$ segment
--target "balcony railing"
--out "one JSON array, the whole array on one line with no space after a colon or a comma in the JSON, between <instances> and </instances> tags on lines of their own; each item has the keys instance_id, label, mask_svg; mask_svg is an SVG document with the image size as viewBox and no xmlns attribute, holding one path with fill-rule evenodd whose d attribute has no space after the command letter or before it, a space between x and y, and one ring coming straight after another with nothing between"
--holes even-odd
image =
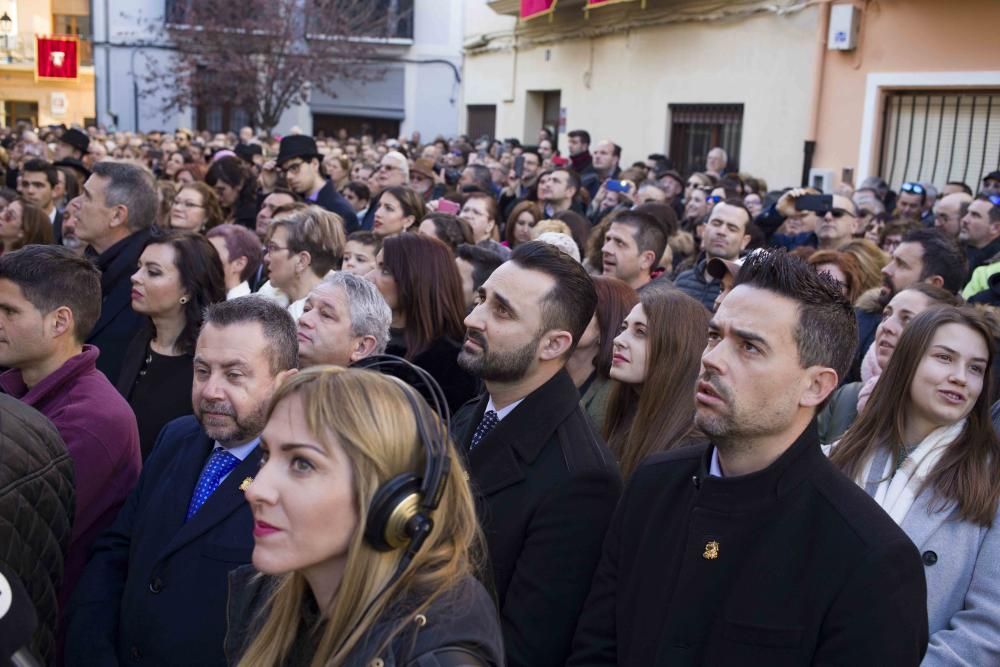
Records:
<instances>
[{"instance_id":1,"label":"balcony railing","mask_svg":"<svg viewBox=\"0 0 1000 667\"><path fill-rule=\"evenodd\" d=\"M15 33L6 35L0 33L0 65L9 64L33 64L35 60L35 33ZM93 66L93 47L90 39L79 38L79 66Z\"/></svg>"},{"instance_id":2,"label":"balcony railing","mask_svg":"<svg viewBox=\"0 0 1000 667\"><path fill-rule=\"evenodd\" d=\"M370 9L372 16L381 19L374 22L379 25L379 29L368 35L349 35L349 37L368 37L412 40L414 29L414 0L362 0L369 1L374 5ZM190 25L193 5L198 0L165 0L165 10L164 15L166 23L178 26ZM349 4L359 0L344 0Z\"/></svg>"}]
</instances>

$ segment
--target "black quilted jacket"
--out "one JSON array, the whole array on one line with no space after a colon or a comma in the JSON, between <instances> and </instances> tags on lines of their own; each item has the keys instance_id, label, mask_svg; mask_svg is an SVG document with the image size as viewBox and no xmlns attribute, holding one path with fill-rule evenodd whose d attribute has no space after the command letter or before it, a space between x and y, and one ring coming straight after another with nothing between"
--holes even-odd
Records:
<instances>
[{"instance_id":1,"label":"black quilted jacket","mask_svg":"<svg viewBox=\"0 0 1000 667\"><path fill-rule=\"evenodd\" d=\"M48 665L55 660L55 637L58 615L57 592L63 573L64 558L69 545L74 507L73 465L62 440L55 428L41 413L6 395L0 395L0 561L20 578L35 606L40 621L31 648Z\"/></svg>"}]
</instances>

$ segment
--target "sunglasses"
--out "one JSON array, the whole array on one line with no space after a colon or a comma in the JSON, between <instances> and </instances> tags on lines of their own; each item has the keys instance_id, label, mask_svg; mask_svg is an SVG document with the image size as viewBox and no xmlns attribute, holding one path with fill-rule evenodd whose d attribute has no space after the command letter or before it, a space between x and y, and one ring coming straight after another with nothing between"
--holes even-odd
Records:
<instances>
[{"instance_id":1,"label":"sunglasses","mask_svg":"<svg viewBox=\"0 0 1000 667\"><path fill-rule=\"evenodd\" d=\"M901 191L907 193L924 195L926 192L925 188L919 183L909 182L904 182L901 187Z\"/></svg>"},{"instance_id":2,"label":"sunglasses","mask_svg":"<svg viewBox=\"0 0 1000 667\"><path fill-rule=\"evenodd\" d=\"M1000 195L987 195L988 200L995 206L1000 206Z\"/></svg>"},{"instance_id":3,"label":"sunglasses","mask_svg":"<svg viewBox=\"0 0 1000 667\"><path fill-rule=\"evenodd\" d=\"M715 196L710 196L706 197L706 202L714 204L720 203L721 202L723 198L722 197L718 195L713 195Z\"/></svg>"},{"instance_id":4,"label":"sunglasses","mask_svg":"<svg viewBox=\"0 0 1000 667\"><path fill-rule=\"evenodd\" d=\"M833 217L838 219L846 215L854 217L853 212L844 209L838 208L833 208L829 211Z\"/></svg>"}]
</instances>

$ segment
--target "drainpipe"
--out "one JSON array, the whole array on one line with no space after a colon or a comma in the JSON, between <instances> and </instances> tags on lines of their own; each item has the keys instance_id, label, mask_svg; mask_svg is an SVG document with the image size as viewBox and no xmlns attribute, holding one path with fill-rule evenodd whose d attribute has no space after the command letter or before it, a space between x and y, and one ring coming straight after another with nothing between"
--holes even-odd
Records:
<instances>
[{"instance_id":1,"label":"drainpipe","mask_svg":"<svg viewBox=\"0 0 1000 667\"><path fill-rule=\"evenodd\" d=\"M809 172L812 166L816 145L819 121L827 47L827 38L829 26L831 7L831 2L828 0L819 7L820 14L818 22L813 71L810 109L811 115L804 145L803 166L801 181L802 188L808 186Z\"/></svg>"}]
</instances>

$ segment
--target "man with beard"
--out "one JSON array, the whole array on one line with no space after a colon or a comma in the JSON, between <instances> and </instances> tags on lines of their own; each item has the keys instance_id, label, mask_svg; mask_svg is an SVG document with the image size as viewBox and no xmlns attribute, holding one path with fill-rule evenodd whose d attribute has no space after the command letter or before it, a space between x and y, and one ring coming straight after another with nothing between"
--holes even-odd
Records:
<instances>
[{"instance_id":1,"label":"man with beard","mask_svg":"<svg viewBox=\"0 0 1000 667\"><path fill-rule=\"evenodd\" d=\"M892 253L889 263L882 269L883 285L877 298L861 298L855 311L858 325L858 348L847 381L861 380L860 369L864 358L874 340L876 328L881 321L883 308L898 292L918 282L925 282L942 288L954 294L959 294L968 277L968 267L965 255L955 240L937 228L922 228L910 231Z\"/></svg>"},{"instance_id":2,"label":"man with beard","mask_svg":"<svg viewBox=\"0 0 1000 667\"><path fill-rule=\"evenodd\" d=\"M684 447L664 442L669 451L651 456L632 476L609 531L600 564L576 634L570 665L919 665L927 644L926 586L920 554L896 523L860 488L831 465L820 450L815 415L849 367L856 332L851 306L831 279L819 276L803 261L778 251L748 255L731 290L711 321L695 394L696 425L709 441Z\"/></svg>"},{"instance_id":3,"label":"man with beard","mask_svg":"<svg viewBox=\"0 0 1000 667\"><path fill-rule=\"evenodd\" d=\"M462 407L452 422L453 435L460 451L465 455L472 485L477 491L509 666L562 665L568 656L571 640L599 555L604 533L620 492L621 480L613 457L580 407L579 395L564 366L593 315L597 298L593 283L581 265L554 247L538 241L517 245L510 260L497 268L478 290L478 304L465 320L467 336L458 360L463 369L483 379L487 393Z\"/></svg>"},{"instance_id":4,"label":"man with beard","mask_svg":"<svg viewBox=\"0 0 1000 667\"><path fill-rule=\"evenodd\" d=\"M164 427L135 488L110 529L97 541L70 608L66 657L66 665L112 665L125 664L226 666L222 640L226 632L227 573L250 560L254 544L252 514L242 494L260 465L259 433L263 430L269 397L297 365L296 325L285 309L261 297L247 296L209 306L196 346L192 392L194 416L181 417Z\"/></svg>"}]
</instances>

